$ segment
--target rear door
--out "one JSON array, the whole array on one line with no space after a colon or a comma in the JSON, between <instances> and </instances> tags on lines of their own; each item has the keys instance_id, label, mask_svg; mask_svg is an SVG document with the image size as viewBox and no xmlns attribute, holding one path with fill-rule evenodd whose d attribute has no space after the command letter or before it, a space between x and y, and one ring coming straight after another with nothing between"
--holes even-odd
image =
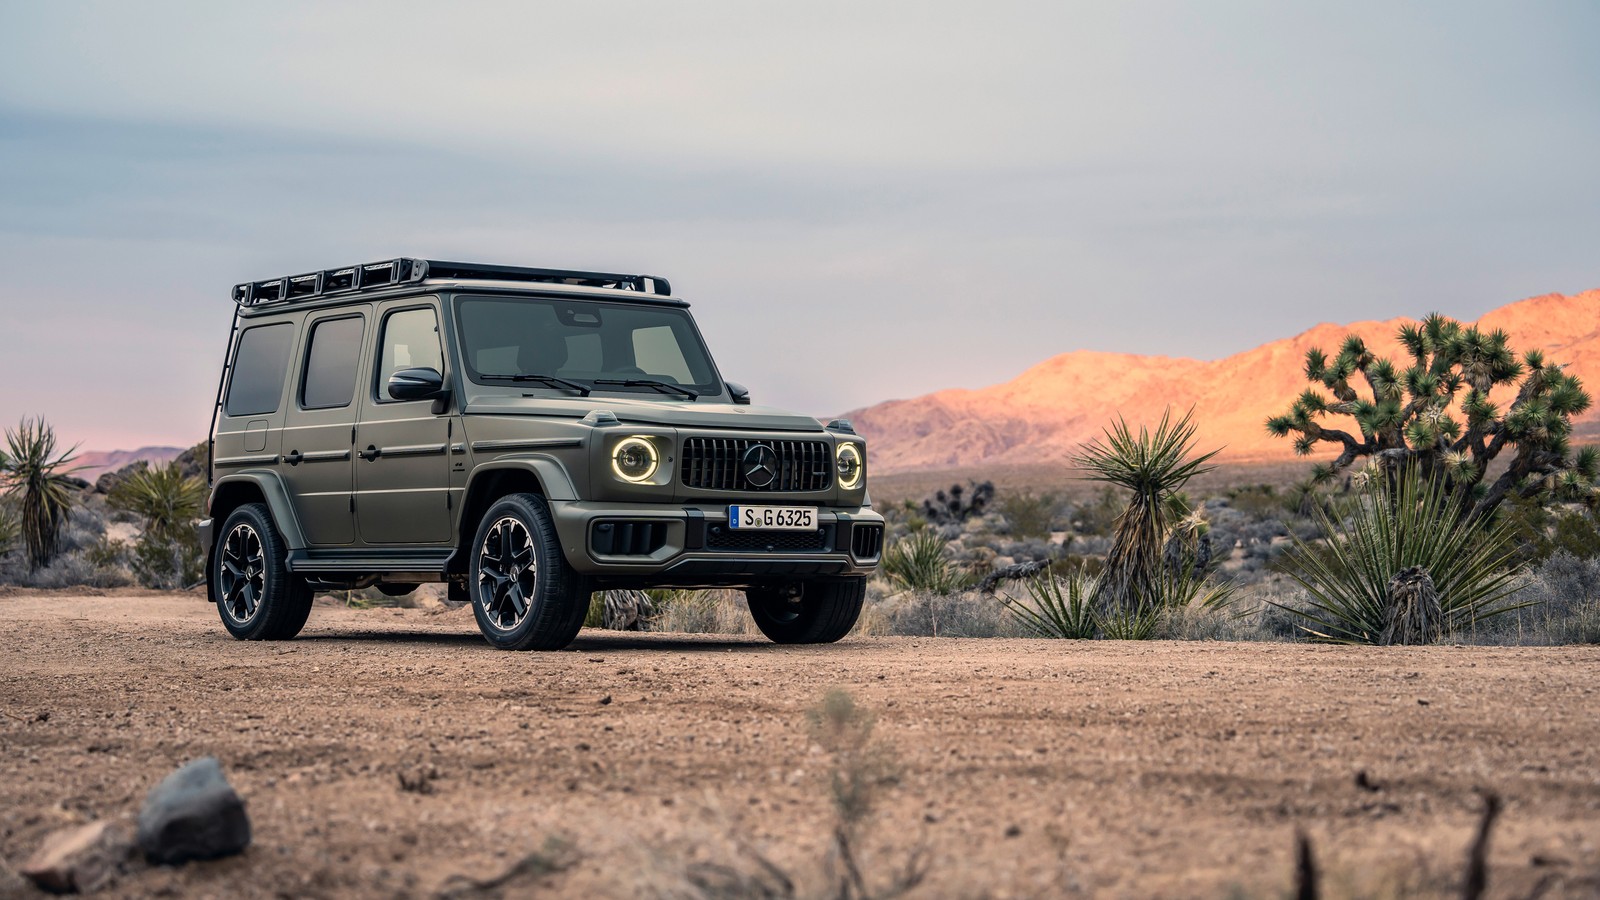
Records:
<instances>
[{"instance_id":1,"label":"rear door","mask_svg":"<svg viewBox=\"0 0 1600 900\"><path fill-rule=\"evenodd\" d=\"M356 431L358 374L363 370L370 307L343 310L308 319L296 387L288 407L283 436L283 459L280 471L291 490L304 534L312 546L350 545L355 539L353 448Z\"/></svg>"},{"instance_id":2,"label":"rear door","mask_svg":"<svg viewBox=\"0 0 1600 900\"><path fill-rule=\"evenodd\" d=\"M453 536L447 449L452 430L451 413L434 414L432 400L402 401L388 396L387 378L400 368L433 367L451 381L443 354L437 298L407 298L377 305L378 324L370 382L362 392L362 406L355 445L356 512L361 540L370 544L432 544L449 542Z\"/></svg>"}]
</instances>

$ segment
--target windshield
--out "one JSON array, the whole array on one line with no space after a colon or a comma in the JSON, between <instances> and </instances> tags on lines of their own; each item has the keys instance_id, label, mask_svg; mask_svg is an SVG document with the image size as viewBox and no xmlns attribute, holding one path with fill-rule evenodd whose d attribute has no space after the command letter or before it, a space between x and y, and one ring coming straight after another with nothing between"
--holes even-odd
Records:
<instances>
[{"instance_id":1,"label":"windshield","mask_svg":"<svg viewBox=\"0 0 1600 900\"><path fill-rule=\"evenodd\" d=\"M684 309L554 298L520 297L516 298L463 298L457 302L457 316L466 370L472 381L490 384L522 376L552 376L548 380L520 379L527 387L563 391L562 380L603 391L649 392L666 398L721 393L713 365L688 314ZM661 390L662 386L682 386L686 391Z\"/></svg>"}]
</instances>

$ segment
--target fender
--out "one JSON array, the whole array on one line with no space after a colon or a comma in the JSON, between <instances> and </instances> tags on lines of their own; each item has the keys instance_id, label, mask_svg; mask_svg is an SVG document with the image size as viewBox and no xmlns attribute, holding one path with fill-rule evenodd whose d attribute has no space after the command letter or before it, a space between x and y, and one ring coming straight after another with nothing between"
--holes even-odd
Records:
<instances>
[{"instance_id":1,"label":"fender","mask_svg":"<svg viewBox=\"0 0 1600 900\"><path fill-rule=\"evenodd\" d=\"M546 499L554 501L576 501L580 498L566 467L554 456L541 453L522 453L504 455L474 466L465 491L467 497L473 496L473 490L480 478L509 470L519 470L533 473L543 488Z\"/></svg>"},{"instance_id":2,"label":"fender","mask_svg":"<svg viewBox=\"0 0 1600 900\"><path fill-rule=\"evenodd\" d=\"M275 524L287 548L291 550L302 550L308 547L290 499L290 495L280 476L275 471L263 469L251 469L229 474L216 480L212 489L212 498L225 491L228 485L250 484L256 487L265 499ZM222 523L218 522L216 528L220 529Z\"/></svg>"}]
</instances>

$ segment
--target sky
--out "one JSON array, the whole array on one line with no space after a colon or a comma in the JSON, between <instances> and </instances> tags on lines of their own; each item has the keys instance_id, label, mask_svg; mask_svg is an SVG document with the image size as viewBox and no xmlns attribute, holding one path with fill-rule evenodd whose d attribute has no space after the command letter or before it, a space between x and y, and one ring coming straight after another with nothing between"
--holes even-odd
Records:
<instances>
[{"instance_id":1,"label":"sky","mask_svg":"<svg viewBox=\"0 0 1600 900\"><path fill-rule=\"evenodd\" d=\"M203 440L230 321L232 283L399 256L663 274L689 301L725 377L748 384L756 401L825 416L895 397L1002 382L1052 355L1078 348L1216 359L1320 323L1441 312L1468 319L1522 296L1600 288L1600 3L969 2L217 3L0 2L0 425L43 414L67 442L98 450Z\"/></svg>"}]
</instances>

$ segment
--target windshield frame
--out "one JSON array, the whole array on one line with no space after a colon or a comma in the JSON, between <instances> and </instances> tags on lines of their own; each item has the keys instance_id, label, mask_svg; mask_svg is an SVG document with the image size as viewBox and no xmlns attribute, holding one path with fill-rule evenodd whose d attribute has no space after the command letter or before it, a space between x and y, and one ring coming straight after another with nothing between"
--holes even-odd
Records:
<instances>
[{"instance_id":1,"label":"windshield frame","mask_svg":"<svg viewBox=\"0 0 1600 900\"><path fill-rule=\"evenodd\" d=\"M480 373L474 367L461 317L462 305L470 301L516 302L523 301L575 303L602 307L637 309L647 308L665 315L681 317L691 338L706 362L712 382L702 384L683 383L682 387L696 391L700 400L726 398L728 389L714 358L687 304L659 304L545 291L534 292L522 291L472 291L452 294L448 306L452 323L453 343L460 362L460 372L470 382L481 387L509 389L524 393L536 391L556 397L574 397L571 388L534 381L514 381L504 377L506 373ZM594 384L592 379L563 375L559 377L588 386L592 394L617 394L676 402L694 402L690 398L662 392L648 385L630 386L611 384ZM654 376L605 373L600 378L650 378ZM551 375L557 373L525 373Z\"/></svg>"}]
</instances>

